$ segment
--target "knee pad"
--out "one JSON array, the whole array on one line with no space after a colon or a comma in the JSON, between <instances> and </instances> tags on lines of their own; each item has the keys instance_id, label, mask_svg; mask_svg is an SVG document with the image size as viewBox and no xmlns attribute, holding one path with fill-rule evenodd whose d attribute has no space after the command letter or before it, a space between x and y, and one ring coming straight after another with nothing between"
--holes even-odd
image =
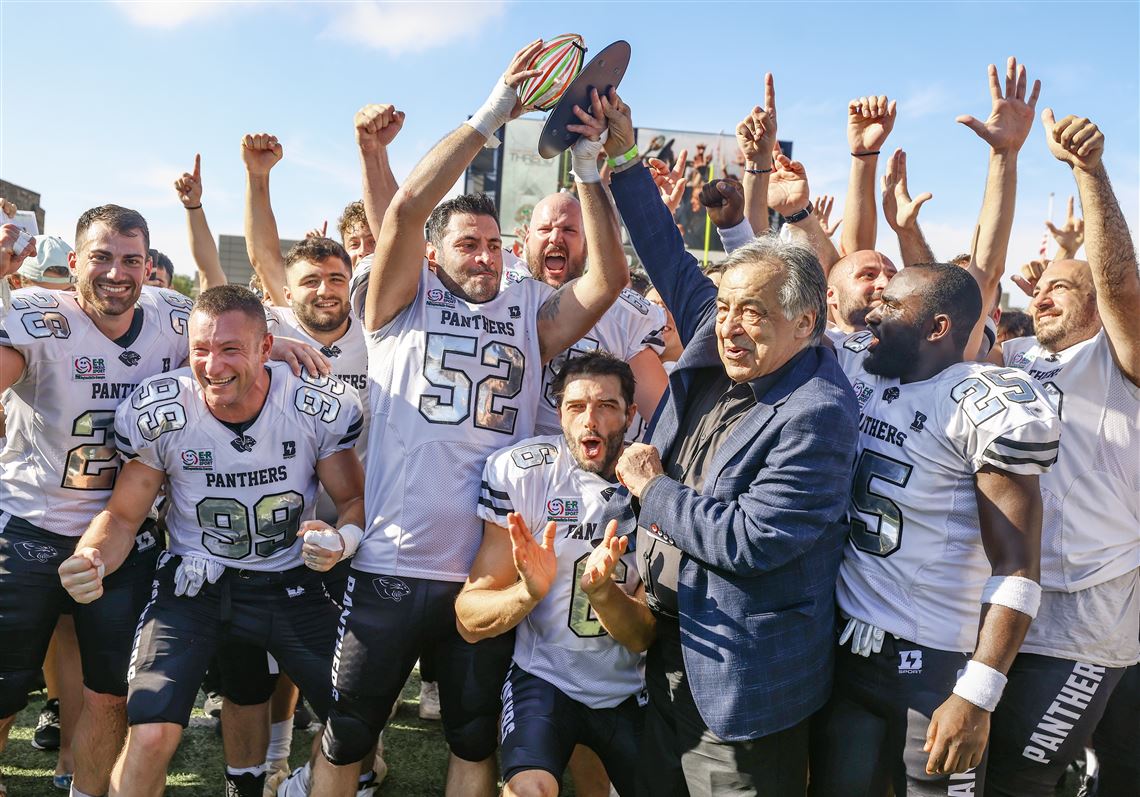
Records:
<instances>
[{"instance_id":1,"label":"knee pad","mask_svg":"<svg viewBox=\"0 0 1140 797\"><path fill-rule=\"evenodd\" d=\"M330 706L321 745L322 754L331 763L337 766L343 766L360 762L369 754L384 726L391 707L381 708L375 698L364 696L351 696L341 692L335 703Z\"/></svg>"},{"instance_id":2,"label":"knee pad","mask_svg":"<svg viewBox=\"0 0 1140 797\"><path fill-rule=\"evenodd\" d=\"M467 761L476 762L484 760L494 753L498 745L498 717L492 715L469 718L454 727L447 725L445 716L444 735L451 752L459 758Z\"/></svg>"},{"instance_id":3,"label":"knee pad","mask_svg":"<svg viewBox=\"0 0 1140 797\"><path fill-rule=\"evenodd\" d=\"M29 669L0 673L0 719L9 717L17 714L28 705L28 693L32 690L38 674L37 670Z\"/></svg>"}]
</instances>

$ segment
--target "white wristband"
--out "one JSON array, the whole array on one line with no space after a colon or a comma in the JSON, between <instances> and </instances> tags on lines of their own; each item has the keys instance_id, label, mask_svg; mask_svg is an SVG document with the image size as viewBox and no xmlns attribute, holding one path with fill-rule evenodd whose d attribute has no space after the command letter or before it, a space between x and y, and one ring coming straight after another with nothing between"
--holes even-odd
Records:
<instances>
[{"instance_id":1,"label":"white wristband","mask_svg":"<svg viewBox=\"0 0 1140 797\"><path fill-rule=\"evenodd\" d=\"M975 660L970 660L958 678L952 693L989 712L994 711L1000 699L1008 678L995 669Z\"/></svg>"},{"instance_id":2,"label":"white wristband","mask_svg":"<svg viewBox=\"0 0 1140 797\"><path fill-rule=\"evenodd\" d=\"M1031 579L1018 576L993 576L986 581L980 602L1005 606L1035 619L1039 608L1041 597L1041 586Z\"/></svg>"},{"instance_id":3,"label":"white wristband","mask_svg":"<svg viewBox=\"0 0 1140 797\"><path fill-rule=\"evenodd\" d=\"M517 90L507 85L501 77L485 102L465 123L473 128L487 138L486 148L495 148L502 142L494 135L510 118L511 113L518 99Z\"/></svg>"},{"instance_id":4,"label":"white wristband","mask_svg":"<svg viewBox=\"0 0 1140 797\"><path fill-rule=\"evenodd\" d=\"M338 531L344 543L344 551L342 555L342 560L350 557L354 555L365 532L360 527L353 524L348 524L339 528Z\"/></svg>"}]
</instances>

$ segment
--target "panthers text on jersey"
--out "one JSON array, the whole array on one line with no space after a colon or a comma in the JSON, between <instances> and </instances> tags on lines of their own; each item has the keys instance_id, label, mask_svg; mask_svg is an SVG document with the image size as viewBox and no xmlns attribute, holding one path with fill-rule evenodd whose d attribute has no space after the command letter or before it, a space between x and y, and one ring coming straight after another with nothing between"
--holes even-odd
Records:
<instances>
[{"instance_id":1,"label":"panthers text on jersey","mask_svg":"<svg viewBox=\"0 0 1140 797\"><path fill-rule=\"evenodd\" d=\"M354 559L355 568L379 574L458 582L465 581L481 540L482 525L475 512L483 466L490 453L532 435L540 393L542 367L536 316L552 289L536 280L526 280L485 303L470 303L449 292L432 271L424 267L415 299L384 328L368 334L371 420L368 461L365 465L368 530Z\"/></svg>"},{"instance_id":2,"label":"panthers text on jersey","mask_svg":"<svg viewBox=\"0 0 1140 797\"><path fill-rule=\"evenodd\" d=\"M319 350L331 363L331 374L355 390L362 406L368 407L367 350L364 337L362 320L349 314L349 327L341 338L332 344L326 346L311 336L297 320L291 307L272 306L266 308L266 317L270 333L301 340ZM356 449L362 461L365 460L369 417L366 413L363 428Z\"/></svg>"},{"instance_id":3,"label":"panthers text on jersey","mask_svg":"<svg viewBox=\"0 0 1140 797\"><path fill-rule=\"evenodd\" d=\"M518 512L539 541L548 522L556 522L558 531L555 543L557 571L550 591L517 626L513 661L522 669L549 682L570 697L591 708L611 708L643 689L642 657L613 640L603 628L580 585L588 558L604 532L599 522L607 501L615 494L617 485L578 467L562 435L535 437L500 451L486 461L479 503L479 516L489 522L506 528L508 512ZM625 554L612 575L625 592L632 594L640 583L633 552Z\"/></svg>"},{"instance_id":4,"label":"panthers text on jersey","mask_svg":"<svg viewBox=\"0 0 1140 797\"><path fill-rule=\"evenodd\" d=\"M837 350L861 407L859 449L849 511L850 534L837 583L837 601L844 614L869 622L903 639L940 650L969 652L976 642L982 589L991 572L981 541L974 476L984 465L1014 474L1043 474L1057 459L1060 422L1044 394L1018 371L972 362L956 363L928 380L901 384L899 380L868 374L862 366L871 332L852 333Z\"/></svg>"},{"instance_id":5,"label":"panthers text on jersey","mask_svg":"<svg viewBox=\"0 0 1140 797\"><path fill-rule=\"evenodd\" d=\"M58 535L80 536L107 501L121 465L112 430L116 409L146 377L180 368L188 356L187 325L192 300L171 290L147 287L140 293L131 330L116 342L105 337L78 305L75 293L34 288L12 292L11 310L0 327L0 344L13 348L25 358L25 372L2 398L7 426L7 444L0 453L0 509Z\"/></svg>"},{"instance_id":6,"label":"panthers text on jersey","mask_svg":"<svg viewBox=\"0 0 1140 797\"><path fill-rule=\"evenodd\" d=\"M174 554L204 557L234 568L263 571L281 571L301 565L301 543L296 535L302 521L313 518L318 485L316 462L339 451L352 448L362 427L362 409L356 394L336 378L320 376L295 377L286 363L268 363L271 381L265 403L255 421L240 435L209 413L200 385L188 368L146 380L119 408L115 420L116 439L124 456L167 474L169 549Z\"/></svg>"},{"instance_id":7,"label":"panthers text on jersey","mask_svg":"<svg viewBox=\"0 0 1140 797\"><path fill-rule=\"evenodd\" d=\"M551 383L566 360L593 350L606 351L628 362L636 355L650 347L658 357L664 350L663 330L665 322L663 310L628 288L623 290L618 299L593 328L578 342L544 366L542 393L536 424L536 433L546 435L561 434L557 405L551 393ZM648 422L638 413L625 437L629 442L640 441ZM652 416L654 408L648 408L648 416Z\"/></svg>"},{"instance_id":8,"label":"panthers text on jersey","mask_svg":"<svg viewBox=\"0 0 1140 797\"><path fill-rule=\"evenodd\" d=\"M1042 478L1043 514L1041 583L1045 589L1073 591L1101 583L1140 567L1140 417L1140 389L1124 378L1113 360L1108 340L1103 330L1094 337L1056 353L1047 352L1033 337L1013 339L1003 344L1002 355L1006 365L1026 372L1040 382L1059 414L1064 429L1058 463Z\"/></svg>"}]
</instances>

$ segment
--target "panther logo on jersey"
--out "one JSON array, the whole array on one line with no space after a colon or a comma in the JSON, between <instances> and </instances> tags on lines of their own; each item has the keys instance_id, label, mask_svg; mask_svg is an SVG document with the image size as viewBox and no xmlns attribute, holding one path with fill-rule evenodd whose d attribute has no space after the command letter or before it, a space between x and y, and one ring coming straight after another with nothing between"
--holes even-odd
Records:
<instances>
[{"instance_id":1,"label":"panther logo on jersey","mask_svg":"<svg viewBox=\"0 0 1140 797\"><path fill-rule=\"evenodd\" d=\"M137 365L141 359L141 355L133 351L125 351L119 355L118 359L125 365L132 367Z\"/></svg>"},{"instance_id":2,"label":"panther logo on jersey","mask_svg":"<svg viewBox=\"0 0 1140 797\"><path fill-rule=\"evenodd\" d=\"M342 351L337 345L333 345L331 346L322 346L320 350L323 355L329 358L334 358L339 357Z\"/></svg>"},{"instance_id":3,"label":"panther logo on jersey","mask_svg":"<svg viewBox=\"0 0 1140 797\"><path fill-rule=\"evenodd\" d=\"M897 386L893 386L884 390L883 399L889 404L900 397L900 391Z\"/></svg>"},{"instance_id":4,"label":"panther logo on jersey","mask_svg":"<svg viewBox=\"0 0 1140 797\"><path fill-rule=\"evenodd\" d=\"M50 546L35 543L27 541L19 541L14 546L16 551L25 561L34 562L47 563L60 556L58 550Z\"/></svg>"},{"instance_id":5,"label":"panther logo on jersey","mask_svg":"<svg viewBox=\"0 0 1140 797\"><path fill-rule=\"evenodd\" d=\"M257 441L249 435L241 435L230 441L235 450L241 453L247 453L252 451Z\"/></svg>"},{"instance_id":6,"label":"panther logo on jersey","mask_svg":"<svg viewBox=\"0 0 1140 797\"><path fill-rule=\"evenodd\" d=\"M400 602L412 592L404 581L398 578L387 576L379 576L373 580L373 586L377 593L382 599Z\"/></svg>"}]
</instances>

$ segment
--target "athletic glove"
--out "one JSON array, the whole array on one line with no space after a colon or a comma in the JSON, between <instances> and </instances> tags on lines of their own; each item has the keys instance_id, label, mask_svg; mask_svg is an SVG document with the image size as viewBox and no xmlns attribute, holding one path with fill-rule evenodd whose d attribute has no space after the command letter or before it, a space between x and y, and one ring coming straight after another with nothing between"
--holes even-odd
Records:
<instances>
[{"instance_id":1,"label":"athletic glove","mask_svg":"<svg viewBox=\"0 0 1140 797\"><path fill-rule=\"evenodd\" d=\"M872 652L877 653L881 651L885 633L882 629L864 621L853 618L849 618L846 626L839 639L839 645L843 645L851 639L851 652L869 658Z\"/></svg>"},{"instance_id":2,"label":"athletic glove","mask_svg":"<svg viewBox=\"0 0 1140 797\"><path fill-rule=\"evenodd\" d=\"M192 597L196 596L205 582L216 583L225 570L225 566L218 562L200 557L183 556L175 574L175 596L181 596Z\"/></svg>"}]
</instances>

